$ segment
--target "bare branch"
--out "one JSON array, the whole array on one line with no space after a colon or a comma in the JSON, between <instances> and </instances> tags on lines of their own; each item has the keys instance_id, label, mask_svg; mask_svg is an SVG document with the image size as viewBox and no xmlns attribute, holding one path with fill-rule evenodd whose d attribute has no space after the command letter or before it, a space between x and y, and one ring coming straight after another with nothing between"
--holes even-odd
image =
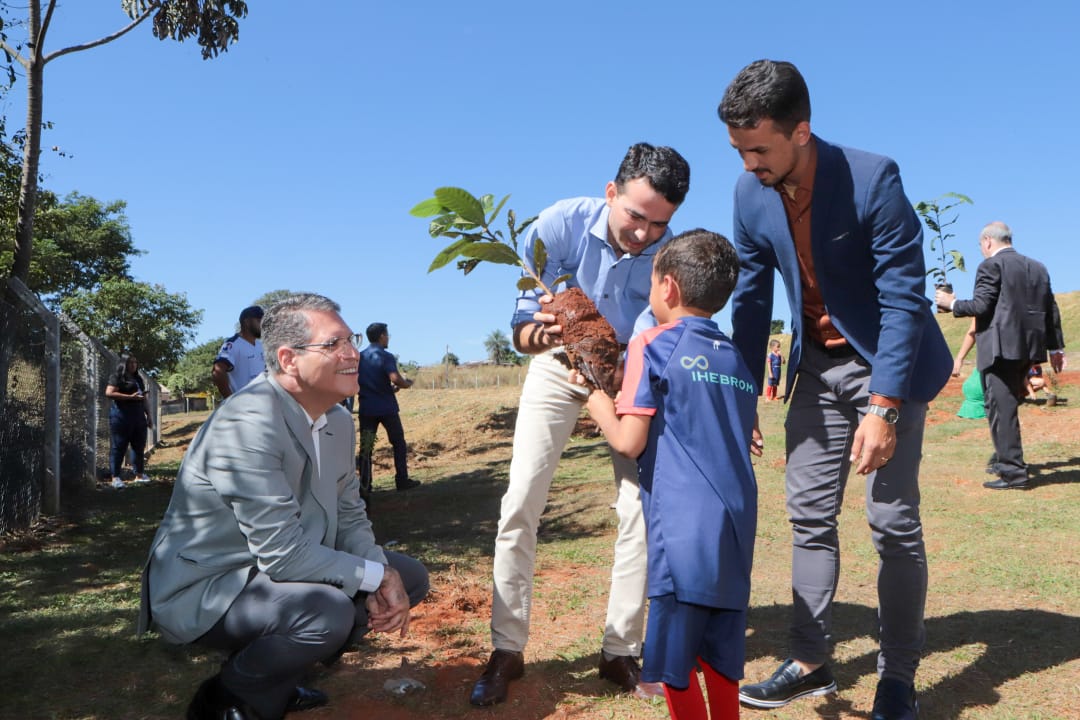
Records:
<instances>
[{"instance_id":1,"label":"bare branch","mask_svg":"<svg viewBox=\"0 0 1080 720\"><path fill-rule=\"evenodd\" d=\"M60 56L89 49L106 44L128 33L149 17L157 6L152 4L152 6L126 26L112 34L87 43L70 46L50 53L42 59L44 64Z\"/></svg>"},{"instance_id":2,"label":"bare branch","mask_svg":"<svg viewBox=\"0 0 1080 720\"><path fill-rule=\"evenodd\" d=\"M29 59L22 57L16 50L16 49L9 45L6 41L0 40L0 48L21 65L22 65L25 70L29 70Z\"/></svg>"}]
</instances>

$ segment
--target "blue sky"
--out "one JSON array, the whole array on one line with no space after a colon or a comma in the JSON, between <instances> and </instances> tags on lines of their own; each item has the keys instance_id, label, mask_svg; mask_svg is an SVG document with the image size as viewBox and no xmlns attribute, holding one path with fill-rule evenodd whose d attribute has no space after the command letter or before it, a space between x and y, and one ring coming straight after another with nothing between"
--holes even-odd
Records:
<instances>
[{"instance_id":1,"label":"blue sky","mask_svg":"<svg viewBox=\"0 0 1080 720\"><path fill-rule=\"evenodd\" d=\"M894 157L912 202L955 190L976 201L962 210L951 245L964 253L971 270L951 277L960 296L970 295L978 253L975 239L982 225L997 218L1012 225L1017 249L1047 263L1057 292L1080 289L1080 270L1067 197L1080 159L1076 137L1079 11L1074 3L938 2L877 3L565 2L376 3L334 0L313 5L252 0L238 43L215 60L203 62L196 44L156 41L147 23L110 45L60 58L46 67L44 185L62 194L73 190L105 200L125 200L136 246L147 252L132 263L135 278L186 293L191 304L206 311L198 342L233 332L239 310L267 291L279 289L318 291L337 300L356 331L378 320L391 325L391 349L404 361L437 362L448 348L464 361L484 358L483 339L495 328L508 333L517 274L508 266L481 267L467 278L451 267L428 274L427 266L442 246L408 210L440 185L458 185L475 193L512 194L509 204L523 218L564 197L600 194L630 144L640 140L673 146L691 162L691 192L672 222L676 231L700 226L731 235L731 193L741 165L715 112L725 87L742 66L761 57L791 60L807 77L813 104L812 130L825 139ZM58 8L46 50L98 38L125 23L119 0L68 0ZM4 101L10 127L23 118L22 83ZM779 297L772 316L788 321L789 309Z\"/></svg>"}]
</instances>

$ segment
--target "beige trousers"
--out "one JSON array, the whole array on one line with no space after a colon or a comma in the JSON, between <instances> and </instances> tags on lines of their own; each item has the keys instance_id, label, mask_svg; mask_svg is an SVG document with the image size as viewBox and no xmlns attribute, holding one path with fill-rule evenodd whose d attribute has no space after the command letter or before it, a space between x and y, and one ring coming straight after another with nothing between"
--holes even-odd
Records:
<instances>
[{"instance_id":1,"label":"beige trousers","mask_svg":"<svg viewBox=\"0 0 1080 720\"><path fill-rule=\"evenodd\" d=\"M586 389L568 383L568 371L550 351L533 357L522 390L515 429L509 484L502 501L494 561L494 586L491 627L494 648L522 652L528 639L538 525L558 462L587 397ZM639 494L636 461L612 452L617 492L615 506L619 524L615 546L605 630L602 649L612 655L640 657L644 628L647 560L646 533Z\"/></svg>"}]
</instances>

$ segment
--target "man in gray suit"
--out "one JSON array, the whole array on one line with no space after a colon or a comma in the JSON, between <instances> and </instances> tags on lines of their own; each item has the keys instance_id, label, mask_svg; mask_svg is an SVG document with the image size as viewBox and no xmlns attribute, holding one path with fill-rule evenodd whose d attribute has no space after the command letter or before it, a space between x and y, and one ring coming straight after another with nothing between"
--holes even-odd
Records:
<instances>
[{"instance_id":1,"label":"man in gray suit","mask_svg":"<svg viewBox=\"0 0 1080 720\"><path fill-rule=\"evenodd\" d=\"M937 290L935 299L938 305L959 317L975 316L976 320L977 367L982 374L984 393L991 434L995 449L995 461L988 470L999 476L983 486L992 489L1024 489L1030 486L1023 455L1018 414L1018 399L1024 395L1024 381L1031 364L1047 362L1047 349L1054 372L1061 372L1064 362L1064 346L1059 310L1053 295L1048 271L1044 265L1013 250L1011 230L1003 222L994 222L984 227L980 235L980 249L985 259L978 267L972 300L957 300L952 293Z\"/></svg>"},{"instance_id":2,"label":"man in gray suit","mask_svg":"<svg viewBox=\"0 0 1080 720\"><path fill-rule=\"evenodd\" d=\"M338 304L318 295L293 295L269 309L262 322L267 372L225 401L200 430L183 460L164 519L153 541L143 579L140 633L152 625L170 643L196 643L229 653L219 673L202 684L187 710L187 719L267 720L327 703L326 695L297 685L314 663L332 661L353 641L368 631L407 633L410 609L428 593L428 572L418 561L377 546L353 470L354 426L350 413L337 403L355 391L358 360L355 335L340 317Z\"/></svg>"}]
</instances>

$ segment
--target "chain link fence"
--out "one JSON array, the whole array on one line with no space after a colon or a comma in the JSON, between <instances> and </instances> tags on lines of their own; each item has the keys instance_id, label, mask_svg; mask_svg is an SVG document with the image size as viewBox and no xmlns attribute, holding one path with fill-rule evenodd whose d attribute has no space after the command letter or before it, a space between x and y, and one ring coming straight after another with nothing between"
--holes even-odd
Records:
<instances>
[{"instance_id":1,"label":"chain link fence","mask_svg":"<svg viewBox=\"0 0 1080 720\"><path fill-rule=\"evenodd\" d=\"M19 280L6 280L8 292L0 294L0 316L3 320L4 348L10 348L10 357L0 353L0 483L0 534L33 524L42 513L56 514L78 491L93 488L100 478L108 476L110 437L108 417L110 402L104 396L107 381L119 362L119 356L88 335L66 317L53 315ZM143 375L154 416L160 413L160 388L151 378ZM158 421L148 437L148 451L159 439Z\"/></svg>"}]
</instances>

